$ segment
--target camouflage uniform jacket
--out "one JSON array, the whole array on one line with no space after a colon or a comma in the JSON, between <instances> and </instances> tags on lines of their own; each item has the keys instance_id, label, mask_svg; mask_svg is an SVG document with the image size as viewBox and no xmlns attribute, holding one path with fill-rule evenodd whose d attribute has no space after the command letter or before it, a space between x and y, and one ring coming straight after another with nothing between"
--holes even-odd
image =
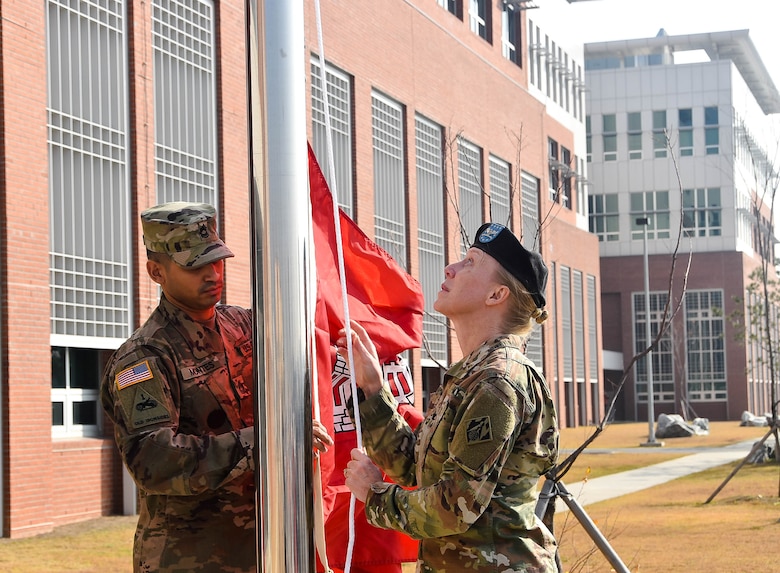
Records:
<instances>
[{"instance_id":1,"label":"camouflage uniform jacket","mask_svg":"<svg viewBox=\"0 0 780 573\"><path fill-rule=\"evenodd\" d=\"M252 381L252 311L233 306L216 306L215 329L197 322L163 298L146 323L114 353L105 371L101 389L101 405L114 423L115 439L124 462L140 491L139 519L134 542L134 572L247 572L256 570L253 448L254 443Z\"/></svg>"},{"instance_id":2,"label":"camouflage uniform jacket","mask_svg":"<svg viewBox=\"0 0 780 573\"><path fill-rule=\"evenodd\" d=\"M556 542L550 532L534 515L538 478L552 467L557 457L558 431L556 414L547 384L529 360L520 352L521 338L506 335L487 342L450 368L440 388L434 393L428 413L414 433L395 412L392 395L385 390L360 403L364 445L371 456L397 484L419 486L411 491L389 483L374 484L366 500L367 521L382 528L401 530L420 540L419 572L451 573L464 571L546 573L557 572L555 561Z\"/></svg>"}]
</instances>

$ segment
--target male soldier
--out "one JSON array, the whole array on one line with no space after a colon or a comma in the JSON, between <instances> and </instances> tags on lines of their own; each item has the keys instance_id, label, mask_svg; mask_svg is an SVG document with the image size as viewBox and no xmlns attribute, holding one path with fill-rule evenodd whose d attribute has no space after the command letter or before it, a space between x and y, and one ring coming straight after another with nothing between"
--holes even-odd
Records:
<instances>
[{"instance_id":1,"label":"male soldier","mask_svg":"<svg viewBox=\"0 0 780 573\"><path fill-rule=\"evenodd\" d=\"M252 388L252 313L244 308L217 304L222 297L224 258L235 256L217 235L215 208L206 204L174 202L155 206L141 213L148 274L162 288L161 302L149 318L115 353L108 364L101 387L101 404L114 423L115 436L122 458L140 491L140 513L134 541L134 573L251 572L256 570L253 401ZM322 427L315 421L315 444L321 449L332 442Z\"/></svg>"}]
</instances>

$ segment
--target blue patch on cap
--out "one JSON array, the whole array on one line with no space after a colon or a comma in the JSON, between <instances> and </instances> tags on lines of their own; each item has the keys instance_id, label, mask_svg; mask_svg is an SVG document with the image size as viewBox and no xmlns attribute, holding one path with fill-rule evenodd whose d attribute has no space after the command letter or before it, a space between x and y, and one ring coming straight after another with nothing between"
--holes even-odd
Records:
<instances>
[{"instance_id":1,"label":"blue patch on cap","mask_svg":"<svg viewBox=\"0 0 780 573\"><path fill-rule=\"evenodd\" d=\"M504 226L497 223L492 223L487 227L486 227L478 237L478 241L481 243L488 243L494 240L505 228Z\"/></svg>"}]
</instances>

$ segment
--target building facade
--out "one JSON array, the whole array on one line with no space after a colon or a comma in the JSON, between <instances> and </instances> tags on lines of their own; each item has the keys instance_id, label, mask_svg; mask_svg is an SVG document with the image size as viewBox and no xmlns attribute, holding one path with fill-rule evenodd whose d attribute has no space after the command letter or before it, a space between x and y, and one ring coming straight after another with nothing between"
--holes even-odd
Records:
<instances>
[{"instance_id":1,"label":"building facade","mask_svg":"<svg viewBox=\"0 0 780 573\"><path fill-rule=\"evenodd\" d=\"M590 227L600 240L606 400L611 400L626 372L625 384L617 400L616 419L648 420L648 375L652 375L654 412L723 420L737 420L745 410L761 415L771 410L771 385L767 355L750 320L750 310L756 300L754 271L767 261L771 278L774 272L773 244L777 241L770 220L771 204L777 185L777 164L771 162L771 115L780 112L780 97L746 31L668 37L663 30L654 38L587 44L585 50L588 91L588 143ZM633 358L648 346L647 319L650 323L650 339L659 341L651 354L632 365ZM678 62L682 52L701 54L700 61Z\"/></svg>"},{"instance_id":2,"label":"building facade","mask_svg":"<svg viewBox=\"0 0 780 573\"><path fill-rule=\"evenodd\" d=\"M113 351L156 307L159 291L146 275L138 212L159 202L175 200L205 201L218 206L221 235L237 256L226 264L225 303L250 306L252 280L245 19L243 2L203 0L27 1L0 4L0 101L1 233L0 409L0 532L5 538L35 535L66 523L134 509L135 491L122 466L97 400L102 367ZM539 249L549 265L548 306L551 317L528 343L528 352L548 376L564 425L591 424L603 415L598 240L587 229L583 48L558 26L566 1L393 0L322 4L323 51L320 55L314 2L305 1L307 102L303 102L312 146L325 166L326 137L332 137L335 169L330 181L344 210L422 283L427 301L424 347L409 352L421 408L441 378L441 365L461 357L456 339L432 307L447 263L459 258L483 220L507 223L529 248ZM325 129L325 99L332 125Z\"/></svg>"}]
</instances>

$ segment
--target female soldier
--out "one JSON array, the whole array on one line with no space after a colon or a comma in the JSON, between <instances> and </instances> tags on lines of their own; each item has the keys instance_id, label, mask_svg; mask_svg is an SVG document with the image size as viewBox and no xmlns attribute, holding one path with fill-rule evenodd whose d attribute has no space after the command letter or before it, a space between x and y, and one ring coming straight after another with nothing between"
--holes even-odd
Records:
<instances>
[{"instance_id":1,"label":"female soldier","mask_svg":"<svg viewBox=\"0 0 780 573\"><path fill-rule=\"evenodd\" d=\"M418 572L505 571L556 573L555 559L556 543L550 532L534 515L538 479L554 465L557 456L558 430L555 410L546 381L521 350L535 322L542 323L547 317L544 294L548 270L538 253L527 251L506 227L489 223L481 226L463 261L448 265L434 308L450 319L464 357L449 368L439 389L433 394L428 414L414 433L396 412L392 395L384 385L373 344L361 326L353 322L351 332L357 383L365 397L359 405L366 455L356 448L345 472L347 486L365 505L367 520L376 526L402 531L420 540ZM383 482L377 463L396 484ZM338 342L340 353L345 353L346 333ZM394 484L418 487L411 491Z\"/></svg>"}]
</instances>

